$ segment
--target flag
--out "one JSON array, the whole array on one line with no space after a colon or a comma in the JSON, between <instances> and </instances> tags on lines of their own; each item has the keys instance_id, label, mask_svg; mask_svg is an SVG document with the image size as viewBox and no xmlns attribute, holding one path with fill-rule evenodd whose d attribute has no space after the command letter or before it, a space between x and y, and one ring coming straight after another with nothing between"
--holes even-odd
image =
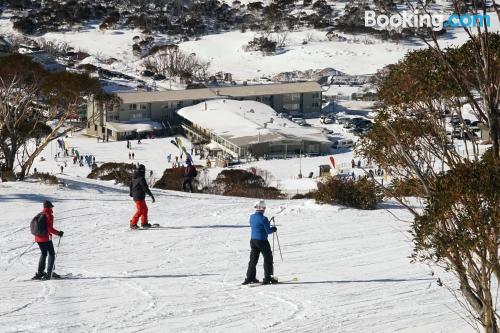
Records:
<instances>
[{"instance_id":1,"label":"flag","mask_svg":"<svg viewBox=\"0 0 500 333\"><path fill-rule=\"evenodd\" d=\"M332 165L335 170L336 165L335 167L335 160L333 156L330 156L329 158Z\"/></svg>"}]
</instances>

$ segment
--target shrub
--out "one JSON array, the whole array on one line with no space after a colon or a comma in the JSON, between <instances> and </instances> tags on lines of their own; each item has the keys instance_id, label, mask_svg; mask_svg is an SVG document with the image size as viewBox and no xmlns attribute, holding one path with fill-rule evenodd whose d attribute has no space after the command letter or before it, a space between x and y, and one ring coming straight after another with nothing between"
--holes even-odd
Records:
<instances>
[{"instance_id":1,"label":"shrub","mask_svg":"<svg viewBox=\"0 0 500 333\"><path fill-rule=\"evenodd\" d=\"M277 44L277 42L271 40L266 37L254 37L251 41L250 40L246 46L246 50L249 51L261 51L264 53L272 53L276 52Z\"/></svg>"},{"instance_id":2,"label":"shrub","mask_svg":"<svg viewBox=\"0 0 500 333\"><path fill-rule=\"evenodd\" d=\"M389 189L388 193L391 193L391 196L397 197L401 196L406 197L418 197L423 198L425 195L421 182L417 179L407 179L409 180L395 179L388 188Z\"/></svg>"},{"instance_id":3,"label":"shrub","mask_svg":"<svg viewBox=\"0 0 500 333\"><path fill-rule=\"evenodd\" d=\"M21 18L13 22L13 28L25 34L32 34L36 31L37 27L35 22L32 19L28 18Z\"/></svg>"},{"instance_id":4,"label":"shrub","mask_svg":"<svg viewBox=\"0 0 500 333\"><path fill-rule=\"evenodd\" d=\"M153 187L166 190L182 191L182 185L184 170L183 166L180 168L170 168L165 170L161 178L155 183ZM192 182L192 188L197 190L199 183L196 177ZM197 166L198 173L200 173L199 170L200 166Z\"/></svg>"},{"instance_id":5,"label":"shrub","mask_svg":"<svg viewBox=\"0 0 500 333\"><path fill-rule=\"evenodd\" d=\"M56 176L52 175L48 173L34 173L32 177L33 179L37 179L42 182L46 184L52 185L56 185L60 182L59 181Z\"/></svg>"},{"instance_id":6,"label":"shrub","mask_svg":"<svg viewBox=\"0 0 500 333\"><path fill-rule=\"evenodd\" d=\"M16 176L14 172L12 171L0 171L0 178L2 182L11 182L16 181Z\"/></svg>"},{"instance_id":7,"label":"shrub","mask_svg":"<svg viewBox=\"0 0 500 333\"><path fill-rule=\"evenodd\" d=\"M247 197L251 198L270 199L277 199L285 197L280 190L274 187L266 186L265 180L260 176L244 170L234 169L228 169L221 172L214 181L212 185L208 190L211 193L227 196Z\"/></svg>"},{"instance_id":8,"label":"shrub","mask_svg":"<svg viewBox=\"0 0 500 333\"><path fill-rule=\"evenodd\" d=\"M378 203L381 202L382 197L379 191L373 181L365 177L357 181L342 179L339 177L331 177L326 180L318 183L318 189L315 194L316 202L324 204L339 204L360 209L375 209Z\"/></svg>"},{"instance_id":9,"label":"shrub","mask_svg":"<svg viewBox=\"0 0 500 333\"><path fill-rule=\"evenodd\" d=\"M109 163L105 163L93 170L86 178L92 179L107 180L114 180L118 184L123 184L128 185L131 181L134 172L136 168L134 164L120 163L116 163L113 162Z\"/></svg>"},{"instance_id":10,"label":"shrub","mask_svg":"<svg viewBox=\"0 0 500 333\"><path fill-rule=\"evenodd\" d=\"M291 198L292 200L305 199L315 199L317 191L309 191L311 192L303 193L298 193L292 196Z\"/></svg>"}]
</instances>

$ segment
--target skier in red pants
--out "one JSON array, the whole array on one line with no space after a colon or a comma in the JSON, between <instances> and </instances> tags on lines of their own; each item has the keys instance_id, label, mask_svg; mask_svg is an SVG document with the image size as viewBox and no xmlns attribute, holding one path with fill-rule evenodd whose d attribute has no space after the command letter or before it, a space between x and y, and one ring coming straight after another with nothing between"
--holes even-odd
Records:
<instances>
[{"instance_id":1,"label":"skier in red pants","mask_svg":"<svg viewBox=\"0 0 500 333\"><path fill-rule=\"evenodd\" d=\"M145 165L140 164L137 171L134 174L133 179L130 185L130 195L133 199L136 205L136 212L133 216L130 222L130 229L137 229L137 224L140 217L141 219L141 227L146 228L152 227L148 222L148 208L146 204L145 199L147 193L152 199L153 204L155 199L149 188L145 179Z\"/></svg>"}]
</instances>

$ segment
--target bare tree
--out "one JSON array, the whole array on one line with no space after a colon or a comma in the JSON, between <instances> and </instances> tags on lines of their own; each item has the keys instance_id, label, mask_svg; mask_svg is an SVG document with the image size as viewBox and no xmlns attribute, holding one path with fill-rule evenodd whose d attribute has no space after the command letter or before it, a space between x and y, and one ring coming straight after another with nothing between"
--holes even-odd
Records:
<instances>
[{"instance_id":1,"label":"bare tree","mask_svg":"<svg viewBox=\"0 0 500 333\"><path fill-rule=\"evenodd\" d=\"M209 62L201 61L194 53L188 54L180 50L177 45L167 45L145 59L143 63L145 67L159 73L172 77L176 76L184 78L182 79L193 78L199 80L205 80L208 75Z\"/></svg>"},{"instance_id":2,"label":"bare tree","mask_svg":"<svg viewBox=\"0 0 500 333\"><path fill-rule=\"evenodd\" d=\"M19 170L18 178L22 179L29 171L35 159L51 141L64 134L79 127L79 123L69 121L83 101L86 95L93 94L103 99L108 95L102 93L98 80L85 75L65 72L55 73L46 72L39 64L33 62L28 56L14 55L0 59L0 147L5 161L4 171L13 173Z\"/></svg>"}]
</instances>

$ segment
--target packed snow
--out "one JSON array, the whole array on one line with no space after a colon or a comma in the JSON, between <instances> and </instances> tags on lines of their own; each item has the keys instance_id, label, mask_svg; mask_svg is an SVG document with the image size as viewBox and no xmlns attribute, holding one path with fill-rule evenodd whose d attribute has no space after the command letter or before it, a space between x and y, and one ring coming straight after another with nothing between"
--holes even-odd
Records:
<instances>
[{"instance_id":1,"label":"packed snow","mask_svg":"<svg viewBox=\"0 0 500 333\"><path fill-rule=\"evenodd\" d=\"M410 216L392 202L384 205L389 210L361 211L335 206L321 206L307 200L268 202L268 217L284 209L276 218L283 258L281 262L275 240L275 275L286 284L242 288L249 253L248 215L252 212L253 199L221 197L154 190L157 202L149 204L151 222L159 222L163 228L143 231L129 231L128 226L134 207L125 187L63 175L65 186L57 187L28 182L0 183L0 208L2 212L0 276L3 282L0 288L0 332L331 332L471 332L455 312L459 310L452 295L438 287L427 266L409 264L410 242L406 223L394 220L393 213L404 219ZM36 269L39 252L35 245L31 247L32 237L29 231L29 221L41 209L42 200L51 200L55 206L55 227L65 232L65 237L53 239L58 247L55 272L70 275L66 280L30 281ZM262 279L262 267L258 264L258 277Z\"/></svg>"}]
</instances>

